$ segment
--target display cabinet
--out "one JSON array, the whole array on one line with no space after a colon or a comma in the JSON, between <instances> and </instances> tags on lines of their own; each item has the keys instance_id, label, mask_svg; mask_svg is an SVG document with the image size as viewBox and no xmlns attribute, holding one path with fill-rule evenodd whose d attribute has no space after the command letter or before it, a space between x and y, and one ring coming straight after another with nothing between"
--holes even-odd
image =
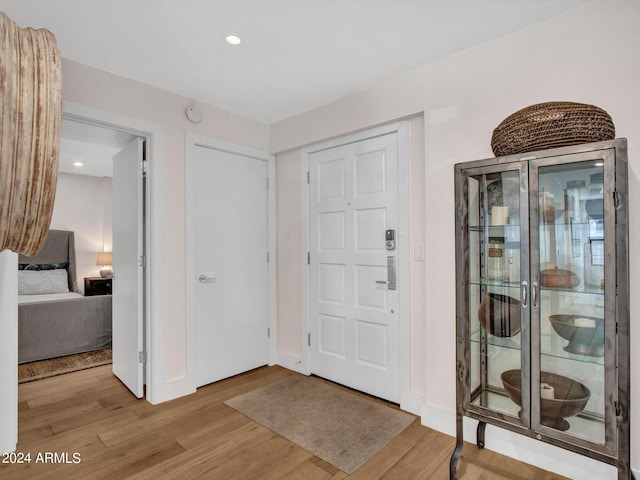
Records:
<instances>
[{"instance_id":1,"label":"display cabinet","mask_svg":"<svg viewBox=\"0 0 640 480\"><path fill-rule=\"evenodd\" d=\"M477 445L483 448L486 424L499 426L616 466L619 480L633 478L629 463L629 349L627 199L627 151L625 138L458 164L455 168L457 333L457 446L451 457L450 476L454 480L463 444L463 416L478 420Z\"/></svg>"}]
</instances>

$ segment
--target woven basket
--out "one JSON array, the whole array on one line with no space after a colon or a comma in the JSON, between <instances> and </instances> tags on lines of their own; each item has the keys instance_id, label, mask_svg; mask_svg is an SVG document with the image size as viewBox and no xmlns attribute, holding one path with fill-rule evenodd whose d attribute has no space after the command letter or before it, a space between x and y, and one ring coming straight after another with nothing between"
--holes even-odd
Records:
<instances>
[{"instance_id":1,"label":"woven basket","mask_svg":"<svg viewBox=\"0 0 640 480\"><path fill-rule=\"evenodd\" d=\"M615 128L611 118L603 109L592 105L570 102L547 102L533 105L520 110L507 117L494 129L491 141L492 150L496 156L500 156L592 142L610 140L615 138Z\"/></svg>"}]
</instances>

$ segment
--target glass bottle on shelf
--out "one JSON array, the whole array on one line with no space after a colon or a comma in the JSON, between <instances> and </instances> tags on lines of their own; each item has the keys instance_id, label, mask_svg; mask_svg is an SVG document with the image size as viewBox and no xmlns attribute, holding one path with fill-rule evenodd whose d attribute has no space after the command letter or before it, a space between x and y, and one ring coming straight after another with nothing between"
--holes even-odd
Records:
<instances>
[{"instance_id":1,"label":"glass bottle on shelf","mask_svg":"<svg viewBox=\"0 0 640 480\"><path fill-rule=\"evenodd\" d=\"M488 243L487 274L487 278L491 280L502 280L504 276L505 264L505 241L504 237L490 237Z\"/></svg>"}]
</instances>

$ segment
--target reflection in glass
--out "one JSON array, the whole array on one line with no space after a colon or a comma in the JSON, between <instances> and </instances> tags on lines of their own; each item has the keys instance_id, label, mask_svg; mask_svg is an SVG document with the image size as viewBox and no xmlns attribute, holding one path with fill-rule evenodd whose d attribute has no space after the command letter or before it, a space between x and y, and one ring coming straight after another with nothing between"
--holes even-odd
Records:
<instances>
[{"instance_id":1,"label":"reflection in glass","mask_svg":"<svg viewBox=\"0 0 640 480\"><path fill-rule=\"evenodd\" d=\"M541 167L538 171L539 246L540 286L540 384L537 390L540 396L540 417L536 420L543 425L559 431L566 431L577 437L604 444L605 387L604 356L604 231L605 221L603 203L603 166L601 162L588 161ZM558 361L565 357L574 361Z\"/></svg>"}]
</instances>

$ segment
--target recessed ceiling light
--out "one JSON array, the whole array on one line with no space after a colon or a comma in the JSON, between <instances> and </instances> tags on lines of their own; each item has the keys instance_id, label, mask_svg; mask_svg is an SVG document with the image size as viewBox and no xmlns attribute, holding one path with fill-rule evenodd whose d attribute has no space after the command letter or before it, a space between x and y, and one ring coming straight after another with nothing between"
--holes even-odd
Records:
<instances>
[{"instance_id":1,"label":"recessed ceiling light","mask_svg":"<svg viewBox=\"0 0 640 480\"><path fill-rule=\"evenodd\" d=\"M242 40L238 35L232 34L228 34L225 38L226 42L232 45L239 45L242 41Z\"/></svg>"},{"instance_id":2,"label":"recessed ceiling light","mask_svg":"<svg viewBox=\"0 0 640 480\"><path fill-rule=\"evenodd\" d=\"M81 167L85 164L82 162L77 161L73 163L73 166L77 167Z\"/></svg>"}]
</instances>

